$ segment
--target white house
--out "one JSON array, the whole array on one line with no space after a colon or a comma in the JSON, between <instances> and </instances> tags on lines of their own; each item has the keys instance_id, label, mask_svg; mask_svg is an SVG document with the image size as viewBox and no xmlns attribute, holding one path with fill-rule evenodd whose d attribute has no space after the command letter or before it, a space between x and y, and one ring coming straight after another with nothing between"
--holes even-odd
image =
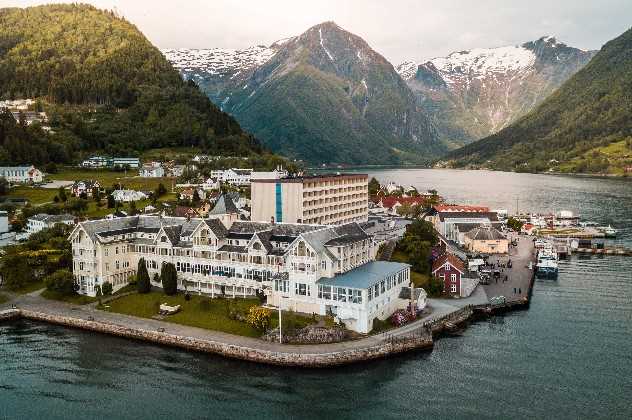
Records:
<instances>
[{"instance_id":1,"label":"white house","mask_svg":"<svg viewBox=\"0 0 632 420\"><path fill-rule=\"evenodd\" d=\"M16 238L16 232L10 232L9 224L8 219L8 215L7 211L0 211L0 246L5 246L11 244Z\"/></svg>"},{"instance_id":2,"label":"white house","mask_svg":"<svg viewBox=\"0 0 632 420\"><path fill-rule=\"evenodd\" d=\"M108 165L109 159L105 157L101 156L93 156L83 161L81 164L82 167L94 168L98 168L107 167Z\"/></svg>"},{"instance_id":3,"label":"white house","mask_svg":"<svg viewBox=\"0 0 632 420\"><path fill-rule=\"evenodd\" d=\"M122 167L127 166L134 169L140 167L140 159L138 158L120 157L115 157L111 159L111 166L114 167Z\"/></svg>"},{"instance_id":4,"label":"white house","mask_svg":"<svg viewBox=\"0 0 632 420\"><path fill-rule=\"evenodd\" d=\"M288 177L288 171L279 166L275 170L271 171L264 172L258 171L253 171L251 174L251 180L272 179L280 179Z\"/></svg>"},{"instance_id":5,"label":"white house","mask_svg":"<svg viewBox=\"0 0 632 420\"><path fill-rule=\"evenodd\" d=\"M101 190L101 184L96 180L83 180L77 181L71 186L71 195L78 197L85 193L87 197L92 197L92 193L94 188Z\"/></svg>"},{"instance_id":6,"label":"white house","mask_svg":"<svg viewBox=\"0 0 632 420\"><path fill-rule=\"evenodd\" d=\"M113 195L115 201L120 202L129 202L142 200L148 198L146 194L142 192L133 190L116 190L112 192L112 197Z\"/></svg>"},{"instance_id":7,"label":"white house","mask_svg":"<svg viewBox=\"0 0 632 420\"><path fill-rule=\"evenodd\" d=\"M44 229L52 227L56 224L61 223L66 224L71 226L75 224L75 216L68 214L52 215L41 213L28 218L27 223L26 232L29 236L34 233L38 232Z\"/></svg>"},{"instance_id":8,"label":"white house","mask_svg":"<svg viewBox=\"0 0 632 420\"><path fill-rule=\"evenodd\" d=\"M406 308L409 301L400 297L403 287L410 285L410 266L402 263L375 261L376 247L371 237L364 232L357 223L335 226L235 221L228 228L212 215L207 219L140 215L108 220L87 221L79 224L69 237L73 251L73 271L81 294L95 296L95 287L110 282L115 291L125 286L130 276L135 274L139 259L143 257L151 279L164 263L173 263L178 273L178 288L209 296L251 297L262 291L269 305L306 313L330 314L340 319L349 329L362 333L370 332L374 318L387 319L395 310Z\"/></svg>"},{"instance_id":9,"label":"white house","mask_svg":"<svg viewBox=\"0 0 632 420\"><path fill-rule=\"evenodd\" d=\"M32 165L28 165L26 166L0 167L0 177L4 177L8 182L17 183L39 183L43 181L43 173Z\"/></svg>"},{"instance_id":10,"label":"white house","mask_svg":"<svg viewBox=\"0 0 632 420\"><path fill-rule=\"evenodd\" d=\"M232 169L221 170L217 170L211 171L211 177L228 184L236 186L246 186L250 185L251 179L252 169L244 169L230 168Z\"/></svg>"},{"instance_id":11,"label":"white house","mask_svg":"<svg viewBox=\"0 0 632 420\"><path fill-rule=\"evenodd\" d=\"M160 162L149 162L151 163L146 163L142 165L141 169L139 171L139 176L142 177L160 178L165 176L165 170Z\"/></svg>"}]
</instances>

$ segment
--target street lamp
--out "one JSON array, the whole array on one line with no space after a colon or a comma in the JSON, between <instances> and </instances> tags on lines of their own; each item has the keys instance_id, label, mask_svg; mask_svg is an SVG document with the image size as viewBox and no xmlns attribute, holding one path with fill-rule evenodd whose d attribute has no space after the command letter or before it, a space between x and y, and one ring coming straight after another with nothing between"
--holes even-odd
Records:
<instances>
[{"instance_id":1,"label":"street lamp","mask_svg":"<svg viewBox=\"0 0 632 420\"><path fill-rule=\"evenodd\" d=\"M278 308L279 312L279 343L282 344L282 305L283 299L287 299L289 298L285 296L281 296L280 295Z\"/></svg>"}]
</instances>

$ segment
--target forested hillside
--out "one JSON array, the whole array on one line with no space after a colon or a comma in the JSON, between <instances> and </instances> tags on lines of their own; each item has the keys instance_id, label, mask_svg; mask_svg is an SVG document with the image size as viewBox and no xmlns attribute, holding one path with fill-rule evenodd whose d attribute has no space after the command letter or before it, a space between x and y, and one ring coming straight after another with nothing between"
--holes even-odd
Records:
<instances>
[{"instance_id":1,"label":"forested hillside","mask_svg":"<svg viewBox=\"0 0 632 420\"><path fill-rule=\"evenodd\" d=\"M632 29L607 43L584 68L574 75L532 112L498 133L449 154L446 159L449 166L483 166L498 169L526 171L537 171L550 170L566 172L621 173L632 167Z\"/></svg>"},{"instance_id":2,"label":"forested hillside","mask_svg":"<svg viewBox=\"0 0 632 420\"><path fill-rule=\"evenodd\" d=\"M244 132L232 117L222 112L200 91L194 82L184 82L163 56L134 25L110 12L100 10L88 5L48 5L35 7L0 9L0 99L40 98L40 106L49 114L51 133L35 129L30 130L22 129L11 131L10 146L6 142L9 137L0 132L0 159L6 162L39 162L32 136L36 136L41 144L52 143L59 153L49 154L50 158L60 162L70 161L77 150L101 150L107 153L135 153L149 148L187 146L197 146L211 153L241 155L264 151L254 137ZM16 142L25 144L14 148Z\"/></svg>"}]
</instances>

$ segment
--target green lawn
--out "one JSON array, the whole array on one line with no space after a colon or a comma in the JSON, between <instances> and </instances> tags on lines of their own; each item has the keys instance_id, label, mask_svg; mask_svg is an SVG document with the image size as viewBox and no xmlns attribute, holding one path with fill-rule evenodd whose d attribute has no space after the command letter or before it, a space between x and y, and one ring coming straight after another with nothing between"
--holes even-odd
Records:
<instances>
[{"instance_id":1,"label":"green lawn","mask_svg":"<svg viewBox=\"0 0 632 420\"><path fill-rule=\"evenodd\" d=\"M411 278L413 282L416 287L420 287L426 289L430 280L430 275L424 274L411 270ZM409 263L406 255L403 252L395 250L393 253L391 260L398 262Z\"/></svg>"},{"instance_id":2,"label":"green lawn","mask_svg":"<svg viewBox=\"0 0 632 420\"><path fill-rule=\"evenodd\" d=\"M77 294L69 295L62 295L56 292L48 290L46 290L41 293L41 296L47 299L52 300L56 300L79 305L83 305L95 302L98 299L87 296Z\"/></svg>"},{"instance_id":3,"label":"green lawn","mask_svg":"<svg viewBox=\"0 0 632 420\"><path fill-rule=\"evenodd\" d=\"M19 289L15 290L13 290L14 293L21 294L27 294L45 288L43 281L39 281L37 282L31 283Z\"/></svg>"},{"instance_id":4,"label":"green lawn","mask_svg":"<svg viewBox=\"0 0 632 420\"><path fill-rule=\"evenodd\" d=\"M53 202L53 197L57 194L57 190L52 189L48 189L26 186L16 186L18 187L11 188L8 194L8 197L22 197L26 199L31 203L35 205L49 202Z\"/></svg>"},{"instance_id":5,"label":"green lawn","mask_svg":"<svg viewBox=\"0 0 632 420\"><path fill-rule=\"evenodd\" d=\"M158 314L160 304L165 303L169 305L182 305L179 313L165 317L164 321L190 326L219 331L237 335L252 337L260 337L263 333L244 322L229 318L229 311L236 311L245 315L250 307L259 305L259 299L244 299L240 298L232 299L211 299L207 297L192 295L190 300L186 301L183 294L168 297L161 292L151 292L147 294L134 294L120 298L105 304L103 310L145 318L151 318ZM291 323L297 330L315 322L312 318L284 311L284 322ZM271 328L278 326L278 311L271 311Z\"/></svg>"},{"instance_id":6,"label":"green lawn","mask_svg":"<svg viewBox=\"0 0 632 420\"><path fill-rule=\"evenodd\" d=\"M58 173L46 175L48 180L64 180L71 181L97 179L103 188L108 188L120 183L125 189L146 190L155 190L161 182L169 191L175 178L144 178L138 177L138 169L131 169L125 173L99 169L63 168Z\"/></svg>"},{"instance_id":7,"label":"green lawn","mask_svg":"<svg viewBox=\"0 0 632 420\"><path fill-rule=\"evenodd\" d=\"M201 328L220 331L237 335L252 337L260 337L262 332L243 322L231 319L228 316L230 309L246 313L250 307L259 305L258 299L212 299L193 295L189 301L185 301L183 293L173 296L167 296L160 292L151 292L147 294L134 294L122 297L106 304L104 310L112 312L121 313L144 318L150 318L158 314L160 304L165 303L169 305L181 305L181 312L165 317L164 321Z\"/></svg>"}]
</instances>

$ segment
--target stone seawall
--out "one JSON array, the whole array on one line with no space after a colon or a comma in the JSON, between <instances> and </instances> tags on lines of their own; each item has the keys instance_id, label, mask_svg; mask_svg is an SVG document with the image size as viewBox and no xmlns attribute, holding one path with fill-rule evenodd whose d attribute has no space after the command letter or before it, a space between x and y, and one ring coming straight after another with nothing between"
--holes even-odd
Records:
<instances>
[{"instance_id":1,"label":"stone seawall","mask_svg":"<svg viewBox=\"0 0 632 420\"><path fill-rule=\"evenodd\" d=\"M13 320L17 319L21 317L21 314L19 310L15 309L10 309L8 310L0 311L0 322L5 321Z\"/></svg>"},{"instance_id":2,"label":"stone seawall","mask_svg":"<svg viewBox=\"0 0 632 420\"><path fill-rule=\"evenodd\" d=\"M372 346L365 346L330 352L296 352L272 351L261 348L254 348L175 335L162 332L150 331L97 321L86 320L77 318L44 313L27 310L19 310L12 318L22 317L31 320L49 323L128 338L200 352L216 354L236 359L275 365L301 367L327 367L361 362L385 357L417 349L427 349L433 347L433 341L430 335L413 337L392 341L388 341Z\"/></svg>"}]
</instances>

